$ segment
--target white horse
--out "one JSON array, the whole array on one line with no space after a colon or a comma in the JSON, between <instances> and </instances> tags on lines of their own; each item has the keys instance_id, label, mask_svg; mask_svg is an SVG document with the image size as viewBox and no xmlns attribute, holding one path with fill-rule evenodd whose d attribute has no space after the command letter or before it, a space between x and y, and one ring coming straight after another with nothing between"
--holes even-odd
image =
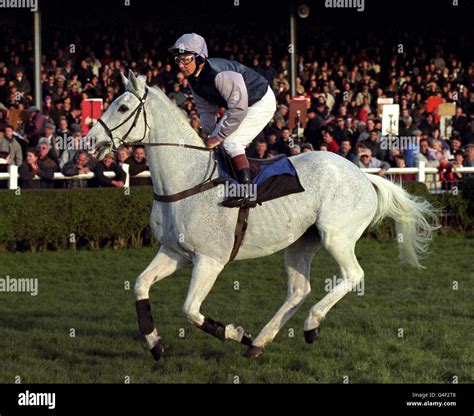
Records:
<instances>
[{"instance_id":1,"label":"white horse","mask_svg":"<svg viewBox=\"0 0 474 416\"><path fill-rule=\"evenodd\" d=\"M309 152L291 158L305 192L293 194L266 202L250 210L247 232L235 260L263 257L285 249L285 266L288 277L288 293L285 302L254 340L242 327L234 324L225 325L204 316L201 311L201 305L211 290L218 276L228 262L233 246L238 210L218 205L223 198L221 185L175 202L153 202L150 221L152 232L161 245L157 255L138 277L134 288L139 326L155 359L165 351L162 340L154 325L149 302L149 293L151 286L191 262L193 266L192 277L183 309L187 319L201 329L223 340L229 339L248 345L245 356L259 356L310 294L310 270L313 257L321 246L327 249L338 263L342 280L315 305L310 308L304 327L305 340L310 343L319 337L320 324L332 307L365 277L354 253L355 245L366 228L387 217L395 219L399 245L400 259L415 267L422 267L418 261L426 252L437 222L435 211L429 204L410 195L400 187L378 176L365 174L351 162L331 152ZM128 78L122 77L126 90L110 107L88 135L95 138L98 157L124 142L150 144L146 149L155 195L172 195L202 183L213 172L213 179L219 175L213 171L212 153L192 146L203 147L203 143L182 113L161 90L147 87L143 76L136 78L131 71Z\"/></svg>"}]
</instances>

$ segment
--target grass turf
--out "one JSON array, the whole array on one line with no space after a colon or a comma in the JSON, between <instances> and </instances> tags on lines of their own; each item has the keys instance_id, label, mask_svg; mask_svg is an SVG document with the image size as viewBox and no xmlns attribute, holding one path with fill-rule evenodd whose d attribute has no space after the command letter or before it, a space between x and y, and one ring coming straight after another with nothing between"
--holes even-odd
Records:
<instances>
[{"instance_id":1,"label":"grass turf","mask_svg":"<svg viewBox=\"0 0 474 416\"><path fill-rule=\"evenodd\" d=\"M187 383L278 383L282 382L363 383L452 383L455 376L459 383L472 383L474 379L473 307L474 279L472 257L474 240L444 236L435 238L430 257L424 262L428 269L416 270L398 265L396 242L361 240L357 246L357 255L366 275L364 296L350 293L331 310L322 325L321 339L313 345L304 344L303 324L310 307L324 296L325 281L337 274L337 265L323 249L316 255L312 269L312 293L303 306L281 331L262 357L251 360L241 357L244 346L231 341L222 342L202 332L186 321L182 311L191 272L190 266L152 287L151 304L156 325L167 347L166 357L154 363L138 331L135 315L133 289L135 278L148 264L156 252L156 248L93 251L25 253L0 253L0 278L38 278L40 291L36 297L26 293L0 293L0 383L13 383L19 376L22 383L122 383L126 382ZM286 280L282 252L265 258L229 264L224 271L201 309L205 315L225 323L239 323L255 336L278 309L286 296ZM453 281L458 281L458 290L453 289Z\"/></svg>"}]
</instances>

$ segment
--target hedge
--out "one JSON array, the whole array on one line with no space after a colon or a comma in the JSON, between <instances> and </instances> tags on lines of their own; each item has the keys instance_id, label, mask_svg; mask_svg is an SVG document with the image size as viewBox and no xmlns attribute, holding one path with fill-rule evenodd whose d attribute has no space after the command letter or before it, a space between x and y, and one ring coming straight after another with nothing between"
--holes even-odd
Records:
<instances>
[{"instance_id":1,"label":"hedge","mask_svg":"<svg viewBox=\"0 0 474 416\"><path fill-rule=\"evenodd\" d=\"M21 249L34 251L48 249L85 247L96 248L110 246L117 247L142 245L149 236L149 219L152 202L152 187L137 187L132 189L129 195L125 195L124 190L115 188L77 189L23 190L20 195L6 191L0 193L0 246L12 250Z\"/></svg>"},{"instance_id":2,"label":"hedge","mask_svg":"<svg viewBox=\"0 0 474 416\"><path fill-rule=\"evenodd\" d=\"M0 250L24 250L33 251L51 249L73 249L86 247L94 249L110 246L116 248L154 243L149 226L149 219L152 202L152 187L132 187L129 196L123 190L115 188L73 189L23 190L20 195L7 191L0 191ZM404 186L410 193L429 200L439 209L452 213L450 227L463 233L471 231L474 224L474 177L462 183L462 196L447 192L441 195L431 195L425 185L417 182L405 182ZM367 230L364 235L375 238L394 237L393 220L385 219L377 228Z\"/></svg>"}]
</instances>

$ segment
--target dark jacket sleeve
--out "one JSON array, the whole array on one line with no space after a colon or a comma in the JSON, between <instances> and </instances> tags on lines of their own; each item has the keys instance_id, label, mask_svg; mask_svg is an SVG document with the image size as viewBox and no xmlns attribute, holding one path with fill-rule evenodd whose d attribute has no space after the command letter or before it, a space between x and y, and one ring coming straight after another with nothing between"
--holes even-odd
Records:
<instances>
[{"instance_id":1,"label":"dark jacket sleeve","mask_svg":"<svg viewBox=\"0 0 474 416\"><path fill-rule=\"evenodd\" d=\"M105 169L103 163L99 163L95 166L94 170L99 186L112 186L112 178L109 178L104 175Z\"/></svg>"},{"instance_id":2,"label":"dark jacket sleeve","mask_svg":"<svg viewBox=\"0 0 474 416\"><path fill-rule=\"evenodd\" d=\"M123 170L119 165L115 164L112 168L115 173L115 178L110 178L104 175L105 169L104 164L100 162L95 166L94 172L97 178L98 182L100 186L113 186L112 183L113 180L117 181L121 181L125 182L126 176L125 172Z\"/></svg>"},{"instance_id":3,"label":"dark jacket sleeve","mask_svg":"<svg viewBox=\"0 0 474 416\"><path fill-rule=\"evenodd\" d=\"M18 171L20 179L24 181L31 180L33 179L34 175L34 174L29 168L28 164L25 162L23 162L19 167Z\"/></svg>"},{"instance_id":4,"label":"dark jacket sleeve","mask_svg":"<svg viewBox=\"0 0 474 416\"><path fill-rule=\"evenodd\" d=\"M147 170L148 170L148 167L146 163L136 163L134 159L133 158L129 158L125 161L129 166L129 173L132 177L138 174Z\"/></svg>"},{"instance_id":5,"label":"dark jacket sleeve","mask_svg":"<svg viewBox=\"0 0 474 416\"><path fill-rule=\"evenodd\" d=\"M68 176L74 176L79 174L79 171L75 164L72 162L68 162L63 166L62 171L63 175Z\"/></svg>"},{"instance_id":6,"label":"dark jacket sleeve","mask_svg":"<svg viewBox=\"0 0 474 416\"><path fill-rule=\"evenodd\" d=\"M39 175L37 175L43 179L52 180L54 177L54 169L47 167L44 163L40 162L39 161L38 165L40 169Z\"/></svg>"},{"instance_id":7,"label":"dark jacket sleeve","mask_svg":"<svg viewBox=\"0 0 474 416\"><path fill-rule=\"evenodd\" d=\"M116 176L114 180L119 181L125 182L126 180L126 174L125 172L120 165L116 164L114 170L116 174Z\"/></svg>"}]
</instances>

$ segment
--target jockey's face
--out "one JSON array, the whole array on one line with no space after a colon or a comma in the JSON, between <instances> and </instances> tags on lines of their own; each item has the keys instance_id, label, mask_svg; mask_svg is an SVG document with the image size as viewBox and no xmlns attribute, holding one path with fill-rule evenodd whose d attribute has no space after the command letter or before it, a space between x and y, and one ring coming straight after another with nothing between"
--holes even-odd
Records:
<instances>
[{"instance_id":1,"label":"jockey's face","mask_svg":"<svg viewBox=\"0 0 474 416\"><path fill-rule=\"evenodd\" d=\"M190 54L180 54L175 57L175 62L177 63L180 70L183 74L187 77L194 73L196 69L196 63L194 55Z\"/></svg>"}]
</instances>

